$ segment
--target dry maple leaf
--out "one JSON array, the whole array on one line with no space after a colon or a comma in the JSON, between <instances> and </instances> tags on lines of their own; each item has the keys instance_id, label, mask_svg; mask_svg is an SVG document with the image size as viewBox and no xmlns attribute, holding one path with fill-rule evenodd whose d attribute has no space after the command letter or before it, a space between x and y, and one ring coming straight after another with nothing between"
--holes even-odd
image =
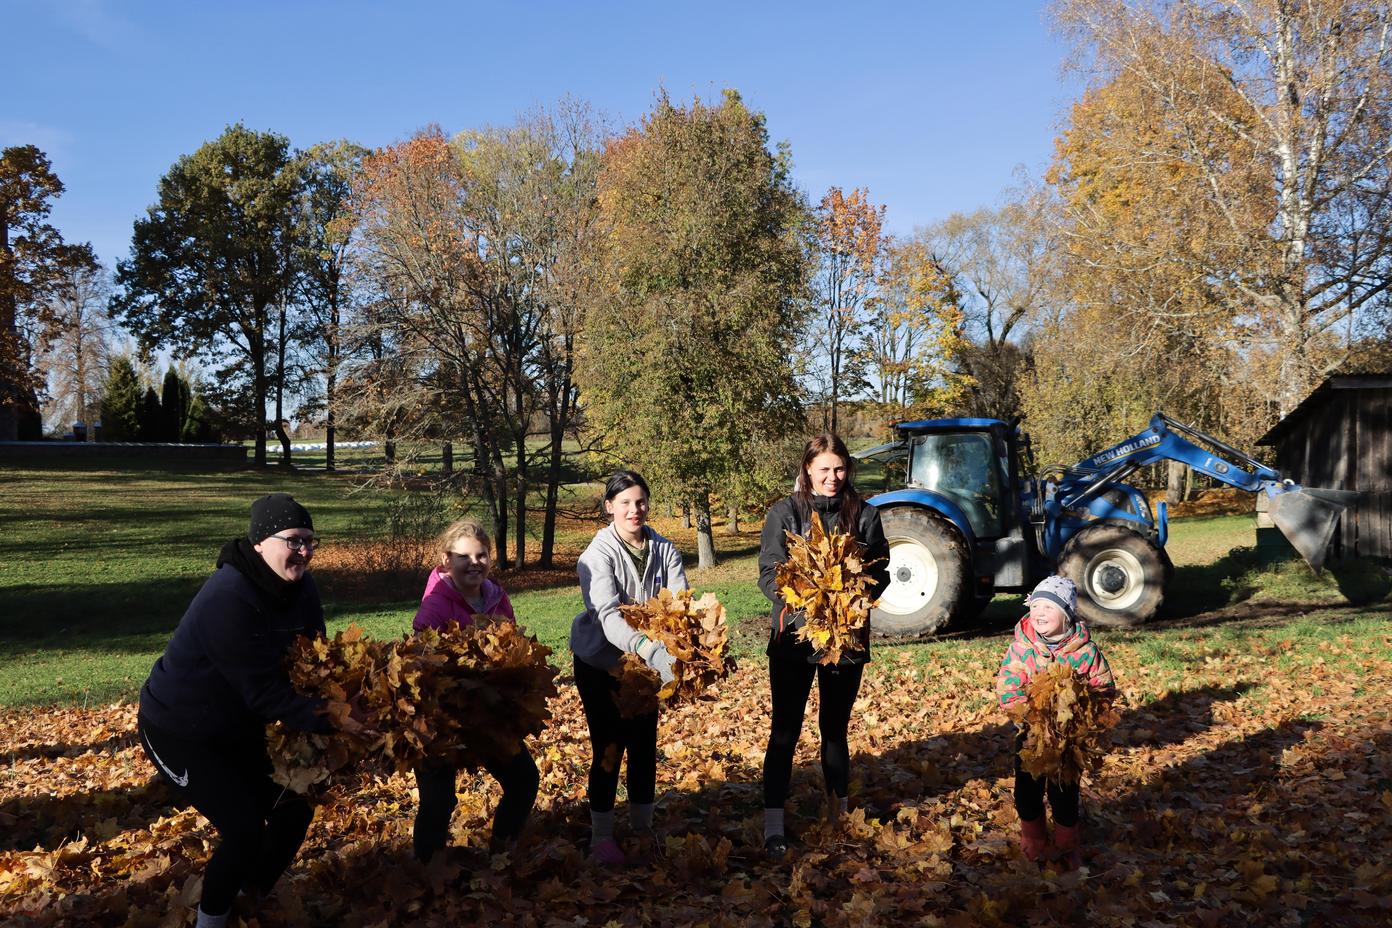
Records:
<instances>
[{"instance_id":1,"label":"dry maple leaf","mask_svg":"<svg viewBox=\"0 0 1392 928\"><path fill-rule=\"evenodd\" d=\"M673 658L673 679L655 691L655 698L661 705L676 705L696 700L718 681L727 677L736 667L729 650L725 608L714 594L706 593L697 600L691 590L672 591L665 588L645 603L620 606L621 615L630 626L664 645ZM625 684L646 690L645 677L633 668L629 666L619 672L621 691ZM638 691L623 697L630 709L647 703Z\"/></svg>"},{"instance_id":2,"label":"dry maple leaf","mask_svg":"<svg viewBox=\"0 0 1392 928\"><path fill-rule=\"evenodd\" d=\"M1026 687L1026 698L1006 707L1010 716L1025 727L1027 734L1020 752L1021 766L1030 775L1063 783L1078 783L1084 772L1093 773L1099 770L1109 749L1105 734L1120 719L1112 697L1094 688L1065 661L1051 661Z\"/></svg>"},{"instance_id":3,"label":"dry maple leaf","mask_svg":"<svg viewBox=\"0 0 1392 928\"><path fill-rule=\"evenodd\" d=\"M556 694L555 669L545 661L552 651L524 633L514 622L493 616L476 616L474 624L426 630L397 641L373 641L354 626L331 639L299 640L288 655L290 681L300 692L325 698L327 715L341 731L330 734L295 732L276 722L267 734L276 781L299 793L312 792L347 770L384 774L406 771L427 759L443 759L462 769L474 769L490 760L511 757L527 736L540 733L549 717L547 701ZM353 734L342 730L360 725L364 730Z\"/></svg>"},{"instance_id":4,"label":"dry maple leaf","mask_svg":"<svg viewBox=\"0 0 1392 928\"><path fill-rule=\"evenodd\" d=\"M810 532L805 536L786 531L788 560L776 567L775 582L789 609L804 612L804 622L797 630L798 639L811 642L818 653L818 663L835 665L846 652L865 651L870 611L874 604L868 593L875 581L866 569L872 562L863 561L859 544L853 536L833 529L829 534L823 527L819 517L810 519Z\"/></svg>"}]
</instances>

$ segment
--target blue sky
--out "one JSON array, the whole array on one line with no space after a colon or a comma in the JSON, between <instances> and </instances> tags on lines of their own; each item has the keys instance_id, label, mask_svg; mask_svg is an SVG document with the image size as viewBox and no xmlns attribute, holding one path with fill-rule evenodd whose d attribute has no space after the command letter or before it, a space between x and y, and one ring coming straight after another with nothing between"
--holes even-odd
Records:
<instances>
[{"instance_id":1,"label":"blue sky","mask_svg":"<svg viewBox=\"0 0 1392 928\"><path fill-rule=\"evenodd\" d=\"M7 90L0 100L0 146L33 143L47 151L67 189L52 217L68 241L90 241L109 267L128 250L132 221L154 201L158 179L174 161L236 122L285 134L299 147L342 136L370 146L393 142L434 121L448 131L512 122L517 114L569 94L588 101L621 126L639 119L661 85L675 98L714 97L730 86L767 117L771 138L791 143L797 181L815 201L830 185L867 187L886 206L888 228L902 233L950 214L996 203L1018 165L1037 173L1047 162L1060 119L1079 87L1061 74L1062 44L1046 30L1041 3L999 0L901 3L457 3L393 2L0 0L6 31L22 40L8 43Z\"/></svg>"}]
</instances>

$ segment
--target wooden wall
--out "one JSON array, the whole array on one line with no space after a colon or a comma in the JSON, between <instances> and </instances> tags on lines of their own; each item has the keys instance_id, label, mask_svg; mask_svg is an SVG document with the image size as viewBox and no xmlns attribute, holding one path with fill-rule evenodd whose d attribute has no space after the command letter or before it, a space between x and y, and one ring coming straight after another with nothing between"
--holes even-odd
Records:
<instances>
[{"instance_id":1,"label":"wooden wall","mask_svg":"<svg viewBox=\"0 0 1392 928\"><path fill-rule=\"evenodd\" d=\"M1277 466L1283 475L1307 486L1358 491L1362 496L1342 521L1335 541L1344 556L1370 556L1392 558L1392 388L1328 389L1277 442Z\"/></svg>"}]
</instances>

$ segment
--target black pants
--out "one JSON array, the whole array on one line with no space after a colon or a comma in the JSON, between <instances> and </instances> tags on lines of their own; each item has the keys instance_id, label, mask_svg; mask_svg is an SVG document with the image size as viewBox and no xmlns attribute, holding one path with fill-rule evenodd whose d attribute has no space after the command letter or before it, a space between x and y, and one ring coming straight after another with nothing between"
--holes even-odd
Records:
<instances>
[{"instance_id":1,"label":"black pants","mask_svg":"<svg viewBox=\"0 0 1392 928\"><path fill-rule=\"evenodd\" d=\"M457 804L456 787L458 770L447 764L426 764L415 768L419 800L413 831L414 852L419 861L426 862L446 844L450 820ZM494 814L491 848L500 851L509 840L519 835L534 806L539 784L538 769L524 744L513 758L484 764L485 768L502 786L503 796Z\"/></svg>"},{"instance_id":2,"label":"black pants","mask_svg":"<svg viewBox=\"0 0 1392 928\"><path fill-rule=\"evenodd\" d=\"M618 688L618 680L607 671L595 668L576 657L574 661L574 677L584 709L592 747L592 758L588 781L588 799L591 811L603 813L614 808L622 756L626 752L628 756L626 783L629 804L651 804L655 799L658 713L627 719L620 717L615 698Z\"/></svg>"},{"instance_id":3,"label":"black pants","mask_svg":"<svg viewBox=\"0 0 1392 928\"><path fill-rule=\"evenodd\" d=\"M302 797L276 784L269 776L272 768L261 732L220 740L182 738L139 718L138 727L143 750L183 802L191 805L212 823L221 838L206 866L200 908L211 916L229 912L239 889L268 892L292 861L302 843L313 816L313 807Z\"/></svg>"},{"instance_id":4,"label":"black pants","mask_svg":"<svg viewBox=\"0 0 1392 928\"><path fill-rule=\"evenodd\" d=\"M1022 821L1032 821L1041 818L1045 811L1044 802L1046 795L1056 824L1071 827L1076 825L1079 819L1080 787L1078 783L1064 784L1045 778L1037 778L1022 770L1020 751L1024 744L1026 733L1020 732L1014 741L1013 758L1015 778L1014 799L1018 815Z\"/></svg>"},{"instance_id":5,"label":"black pants","mask_svg":"<svg viewBox=\"0 0 1392 928\"><path fill-rule=\"evenodd\" d=\"M810 643L797 641L791 632L785 632L772 642L768 649L772 712L772 724L764 765L764 808L782 808L786 802L796 745L799 739L813 679L817 680L820 692L818 722L821 741L821 759L827 792L839 797L847 797L850 760L848 741L848 725L863 674L863 664L827 666L808 662L815 651Z\"/></svg>"}]
</instances>

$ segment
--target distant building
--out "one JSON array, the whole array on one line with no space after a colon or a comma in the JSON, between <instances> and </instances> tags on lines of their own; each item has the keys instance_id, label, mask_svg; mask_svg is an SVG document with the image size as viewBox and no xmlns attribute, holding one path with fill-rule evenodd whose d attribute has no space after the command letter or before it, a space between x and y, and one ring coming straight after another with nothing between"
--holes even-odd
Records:
<instances>
[{"instance_id":1,"label":"distant building","mask_svg":"<svg viewBox=\"0 0 1392 928\"><path fill-rule=\"evenodd\" d=\"M1357 491L1361 496L1343 516L1333 539L1333 557L1392 557L1392 373L1385 374L1329 377L1257 442L1276 449L1276 467L1285 476L1305 486Z\"/></svg>"}]
</instances>

